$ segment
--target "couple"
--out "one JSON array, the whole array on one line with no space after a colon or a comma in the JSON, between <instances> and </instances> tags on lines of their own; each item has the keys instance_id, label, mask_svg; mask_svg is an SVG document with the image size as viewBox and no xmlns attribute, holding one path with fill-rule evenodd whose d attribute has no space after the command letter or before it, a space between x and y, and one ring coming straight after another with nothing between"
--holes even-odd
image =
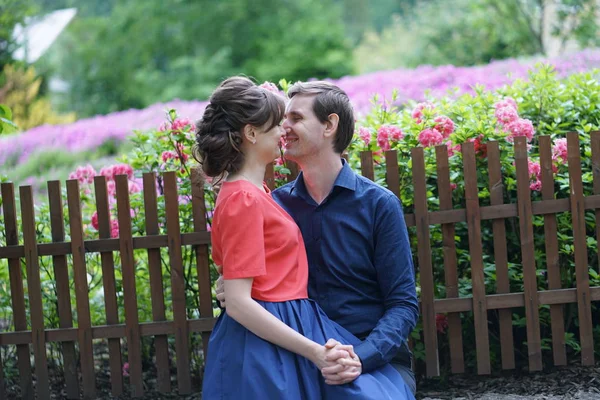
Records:
<instances>
[{"instance_id":1,"label":"couple","mask_svg":"<svg viewBox=\"0 0 600 400\"><path fill-rule=\"evenodd\" d=\"M346 94L337 86L324 82L297 83L289 89L287 106L282 96L258 86L243 76L224 80L213 94L197 127L194 155L206 175L224 179L217 199L212 226L212 257L222 270L217 297L227 305L215 326L210 339L203 386L203 399L414 399L415 382L406 341L418 318L418 307L410 247L400 202L391 192L354 173L340 156L350 143L354 132L353 110ZM282 136L285 140L285 157L298 163L302 170L296 180L272 192L263 183L266 166L279 156Z\"/></svg>"}]
</instances>

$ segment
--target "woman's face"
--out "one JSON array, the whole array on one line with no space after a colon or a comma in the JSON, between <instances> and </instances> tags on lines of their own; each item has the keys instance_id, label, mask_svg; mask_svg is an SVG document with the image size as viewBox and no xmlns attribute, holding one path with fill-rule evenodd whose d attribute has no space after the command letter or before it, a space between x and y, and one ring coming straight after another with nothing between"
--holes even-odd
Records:
<instances>
[{"instance_id":1,"label":"woman's face","mask_svg":"<svg viewBox=\"0 0 600 400\"><path fill-rule=\"evenodd\" d=\"M282 126L281 122L270 129L269 128L271 124L269 120L263 127L259 128L256 137L256 143L251 148L263 155L264 155L265 161L270 162L281 156L281 139L285 132Z\"/></svg>"}]
</instances>

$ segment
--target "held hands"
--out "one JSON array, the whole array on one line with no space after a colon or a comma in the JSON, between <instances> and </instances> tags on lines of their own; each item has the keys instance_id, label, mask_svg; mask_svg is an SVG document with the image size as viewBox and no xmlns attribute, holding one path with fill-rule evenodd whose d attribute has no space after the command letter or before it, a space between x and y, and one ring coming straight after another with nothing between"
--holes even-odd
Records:
<instances>
[{"instance_id":1,"label":"held hands","mask_svg":"<svg viewBox=\"0 0 600 400\"><path fill-rule=\"evenodd\" d=\"M317 365L322 373L326 383L332 385L341 385L354 381L362 372L362 365L359 358L355 353L352 345L343 345L339 342L333 339L329 339L327 343L323 346L324 352L324 356L325 366Z\"/></svg>"},{"instance_id":2,"label":"held hands","mask_svg":"<svg viewBox=\"0 0 600 400\"><path fill-rule=\"evenodd\" d=\"M362 365L359 358L355 353L352 345L344 345L333 339L329 339L324 346L318 345L311 359L316 365L322 373L326 383L330 385L341 385L354 381L362 372ZM216 283L216 297L222 308L226 307L224 284L224 279L220 274Z\"/></svg>"}]
</instances>

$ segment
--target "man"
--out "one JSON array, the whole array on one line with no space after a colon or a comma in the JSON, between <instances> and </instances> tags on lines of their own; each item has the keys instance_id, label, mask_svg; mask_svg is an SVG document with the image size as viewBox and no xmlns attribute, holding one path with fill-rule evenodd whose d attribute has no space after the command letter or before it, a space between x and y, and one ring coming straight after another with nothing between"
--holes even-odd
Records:
<instances>
[{"instance_id":1,"label":"man","mask_svg":"<svg viewBox=\"0 0 600 400\"><path fill-rule=\"evenodd\" d=\"M390 191L353 172L341 156L351 141L354 130L354 117L351 105L346 93L336 86L326 82L295 83L288 91L289 100L283 125L285 132L285 158L296 162L302 171L296 180L274 191L272 196L294 219L299 226L305 242L309 264L308 294L318 303L328 316L362 340L353 350L363 366L357 371L347 371L343 365L334 364L321 371L329 384L344 384L354 379L361 373L373 370L389 362L398 370L413 394L416 387L407 340L418 319L418 310L411 251L401 205L397 197ZM348 348L330 340L328 347L333 361L345 354L342 350ZM219 300L223 300L223 293L218 293Z\"/></svg>"}]
</instances>

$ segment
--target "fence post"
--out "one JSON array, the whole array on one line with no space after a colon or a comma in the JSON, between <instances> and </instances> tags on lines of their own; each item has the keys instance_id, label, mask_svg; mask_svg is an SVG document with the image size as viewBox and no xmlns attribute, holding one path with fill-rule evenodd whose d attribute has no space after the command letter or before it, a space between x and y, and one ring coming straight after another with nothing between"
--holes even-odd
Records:
<instances>
[{"instance_id":1,"label":"fence post","mask_svg":"<svg viewBox=\"0 0 600 400\"><path fill-rule=\"evenodd\" d=\"M112 251L100 252L102 270L103 288L105 307L106 325L115 325L119 324L119 318L116 289L115 269L113 255ZM111 239L111 218L109 209L106 176L95 176L94 181L95 193L98 222L98 233L100 239ZM109 362L109 366L111 374L111 391L114 396L120 396L123 392L123 378L122 365L121 338L108 338Z\"/></svg>"},{"instance_id":2,"label":"fence post","mask_svg":"<svg viewBox=\"0 0 600 400\"><path fill-rule=\"evenodd\" d=\"M412 148L414 199L414 204L416 227L418 246L418 261L420 277L421 293L421 307L426 358L426 368L427 376L439 376L439 367L438 348L435 310L434 305L434 287L433 272L431 258L431 245L430 240L429 217L427 206L427 196L424 155L422 147Z\"/></svg>"},{"instance_id":3,"label":"fence post","mask_svg":"<svg viewBox=\"0 0 600 400\"><path fill-rule=\"evenodd\" d=\"M65 255L53 256L53 268L56 284L56 290L60 328L73 328L73 319L71 305L71 294L69 284L69 279L67 259ZM65 236L63 207L60 181L48 181L48 195L52 236L52 241L56 243L65 241ZM79 383L74 342L62 342L62 350L64 361L64 370L67 398L72 399L79 399Z\"/></svg>"},{"instance_id":4,"label":"fence post","mask_svg":"<svg viewBox=\"0 0 600 400\"><path fill-rule=\"evenodd\" d=\"M510 293L510 285L508 273L508 257L506 237L506 222L504 218L493 219L492 225L493 229L494 257L496 270L497 282L497 293ZM489 177L489 185L491 205L500 205L504 203L504 187L502 179L499 146L498 141L491 141L487 143L487 150ZM502 309L498 310L501 351L502 369L515 369L514 344L512 317L512 313L510 309Z\"/></svg>"},{"instance_id":5,"label":"fence post","mask_svg":"<svg viewBox=\"0 0 600 400\"><path fill-rule=\"evenodd\" d=\"M152 313L153 321L166 321L166 313L164 295L163 277L161 261L161 252L160 248L147 249L149 278L150 278ZM157 200L156 173L143 173L143 188L146 235L159 235L159 230ZM168 340L167 335L156 335L155 340L157 379L157 387L160 392L167 393L171 391L168 344Z\"/></svg>"},{"instance_id":6,"label":"fence post","mask_svg":"<svg viewBox=\"0 0 600 400\"><path fill-rule=\"evenodd\" d=\"M542 360L539 315L539 303L537 285L534 244L530 180L528 162L527 143L525 137L515 137L515 159L517 175L517 203L519 220L524 286L524 293L526 317L527 341L530 371L538 371L542 369Z\"/></svg>"},{"instance_id":7,"label":"fence post","mask_svg":"<svg viewBox=\"0 0 600 400\"><path fill-rule=\"evenodd\" d=\"M27 330L27 325L23 281L20 258L8 258L11 295L11 302L12 306L15 331L22 331ZM18 245L18 231L15 200L14 187L13 183L1 183L0 188L3 201L2 206L5 224L6 244L12 246ZM33 388L33 384L31 371L30 352L29 344L21 344L17 346L17 354L20 384L22 397L25 399L33 399L35 395Z\"/></svg>"},{"instance_id":8,"label":"fence post","mask_svg":"<svg viewBox=\"0 0 600 400\"><path fill-rule=\"evenodd\" d=\"M456 250L455 231L454 224L442 224L442 237L446 294L446 298L459 298L458 285L457 260ZM437 170L439 202L440 211L453 209L452 192L450 179L448 149L446 145L436 146L436 166ZM448 319L448 336L451 366L452 373L464 373L464 358L463 349L462 326L460 313L449 313L447 317Z\"/></svg>"},{"instance_id":9,"label":"fence post","mask_svg":"<svg viewBox=\"0 0 600 400\"><path fill-rule=\"evenodd\" d=\"M142 356L137 297L137 291L135 277L135 263L134 259L130 208L129 193L129 184L127 175L115 175L118 218L120 251L122 267L122 282L124 299L125 315L125 322L130 381L133 397L142 397L144 392L142 369Z\"/></svg>"},{"instance_id":10,"label":"fence post","mask_svg":"<svg viewBox=\"0 0 600 400\"><path fill-rule=\"evenodd\" d=\"M469 250L470 255L473 299L473 313L474 319L478 374L491 374L489 347L489 337L487 311L487 302L484 277L481 229L481 218L478 191L476 159L473 142L468 142L461 145L464 166L465 197Z\"/></svg>"},{"instance_id":11,"label":"fence post","mask_svg":"<svg viewBox=\"0 0 600 400\"><path fill-rule=\"evenodd\" d=\"M165 202L166 212L169 256L171 271L172 299L174 320L177 369L177 374L179 394L189 394L191 391L191 381L189 359L189 341L188 326L186 304L185 279L182 262L181 237L179 221L179 209L176 176L174 172L166 172L164 175Z\"/></svg>"},{"instance_id":12,"label":"fence post","mask_svg":"<svg viewBox=\"0 0 600 400\"><path fill-rule=\"evenodd\" d=\"M84 243L79 185L77 180L67 180L67 194L71 240L71 248L74 276L77 315L78 335L83 391L84 398L89 399L95 398L95 377L92 338L92 328L89 303L87 275L85 257L85 245Z\"/></svg>"},{"instance_id":13,"label":"fence post","mask_svg":"<svg viewBox=\"0 0 600 400\"><path fill-rule=\"evenodd\" d=\"M570 199L573 231L577 297L581 348L582 365L594 366L593 326L591 312L591 297L589 285L586 228L580 150L578 132L568 132L567 137L568 164L570 187Z\"/></svg>"},{"instance_id":14,"label":"fence post","mask_svg":"<svg viewBox=\"0 0 600 400\"><path fill-rule=\"evenodd\" d=\"M557 230L557 222L555 214L546 214L544 217L544 233L546 256L546 262L549 290L561 289L561 271L560 271ZM564 322L564 313L562 304L554 304L550 306L553 356L555 365L567 365ZM539 144L542 190L542 200L554 200L554 178L551 142L550 136L539 136Z\"/></svg>"},{"instance_id":15,"label":"fence post","mask_svg":"<svg viewBox=\"0 0 600 400\"><path fill-rule=\"evenodd\" d=\"M37 243L34 204L32 190L31 186L21 186L20 191L21 212L22 218L25 258L27 273L27 282L29 298L32 340L35 361L36 389L38 399L50 399L50 391L44 321L41 284Z\"/></svg>"},{"instance_id":16,"label":"fence post","mask_svg":"<svg viewBox=\"0 0 600 400\"><path fill-rule=\"evenodd\" d=\"M200 314L200 318L206 318L213 317L212 291L209 258L209 249L208 245L198 245L195 250L196 252L196 262L197 266ZM194 169L192 175L192 205L194 228L194 232L207 232L206 204L205 203L203 184L198 180L197 173ZM209 332L202 332L204 359L206 359L210 334Z\"/></svg>"}]
</instances>

